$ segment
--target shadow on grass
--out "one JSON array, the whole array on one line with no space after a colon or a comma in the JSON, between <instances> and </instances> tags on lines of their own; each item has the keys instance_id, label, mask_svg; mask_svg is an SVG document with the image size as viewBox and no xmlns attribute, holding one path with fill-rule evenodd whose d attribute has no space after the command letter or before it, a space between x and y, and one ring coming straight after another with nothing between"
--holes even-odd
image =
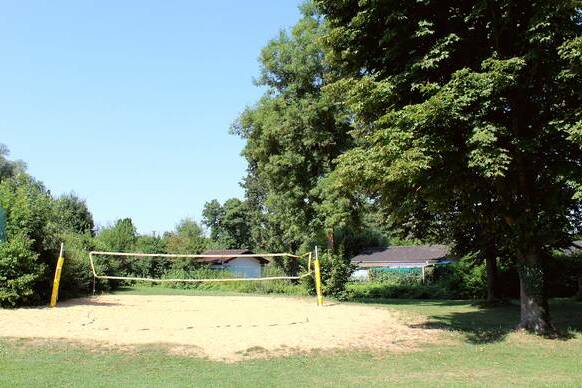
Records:
<instances>
[{"instance_id":1,"label":"shadow on grass","mask_svg":"<svg viewBox=\"0 0 582 388\"><path fill-rule=\"evenodd\" d=\"M468 343L477 344L493 343L504 341L508 334L515 330L520 318L520 308L517 302L493 306L487 306L479 302L451 300L408 300L389 299L385 300L362 300L358 302L399 306L419 313L427 317L426 322L408 326L418 328L452 330L460 332L464 335ZM558 332L556 336L550 337L559 340L568 340L573 338L578 334L582 334L582 303L566 299L555 299L550 302L550 310L552 317L552 321Z\"/></svg>"},{"instance_id":2,"label":"shadow on grass","mask_svg":"<svg viewBox=\"0 0 582 388\"><path fill-rule=\"evenodd\" d=\"M506 306L486 307L473 306L477 310L465 311L451 311L444 314L435 314L428 316L428 321L410 326L431 329L441 329L458 331L463 333L467 342L474 344L479 344L499 342L504 340L509 333L513 331L519 319L519 306L511 305Z\"/></svg>"}]
</instances>

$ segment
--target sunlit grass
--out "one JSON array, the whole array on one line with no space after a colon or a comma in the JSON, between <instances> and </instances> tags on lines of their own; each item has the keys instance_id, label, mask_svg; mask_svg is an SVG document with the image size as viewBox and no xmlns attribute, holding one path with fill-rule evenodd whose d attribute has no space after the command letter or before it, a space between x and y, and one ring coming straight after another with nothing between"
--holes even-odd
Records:
<instances>
[{"instance_id":1,"label":"sunlit grass","mask_svg":"<svg viewBox=\"0 0 582 388\"><path fill-rule=\"evenodd\" d=\"M576 386L582 381L582 303L565 300L554 301L551 306L556 325L563 332L559 339L546 339L512 331L519 316L518 306L510 305L492 308L483 308L466 301L435 301L386 300L374 302L379 306L399 311L405 321L408 315L415 317L409 321L416 323L427 329L446 329L449 333L443 341L410 353L318 352L313 354L263 360L251 360L227 364L204 359L172 355L158 347L144 347L130 352L99 348L95 349L59 341L48 342L0 340L0 386L250 386L351 386L374 385L436 386L451 385L539 386L543 385ZM154 287L122 291L137 294L150 294L154 293L200 295L200 290L161 289Z\"/></svg>"}]
</instances>

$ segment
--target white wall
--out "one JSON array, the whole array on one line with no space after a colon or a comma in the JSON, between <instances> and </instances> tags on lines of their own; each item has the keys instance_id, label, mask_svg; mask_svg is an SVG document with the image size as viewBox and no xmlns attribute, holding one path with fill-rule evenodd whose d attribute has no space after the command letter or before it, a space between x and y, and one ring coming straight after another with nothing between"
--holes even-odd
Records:
<instances>
[{"instance_id":1,"label":"white wall","mask_svg":"<svg viewBox=\"0 0 582 388\"><path fill-rule=\"evenodd\" d=\"M351 278L353 280L365 281L369 279L369 270L367 269L357 269L352 273Z\"/></svg>"},{"instance_id":2,"label":"white wall","mask_svg":"<svg viewBox=\"0 0 582 388\"><path fill-rule=\"evenodd\" d=\"M247 277L254 278L261 277L261 265L259 261L255 258L242 257L238 257L229 261L229 262L224 264L225 269L233 273L239 277Z\"/></svg>"}]
</instances>

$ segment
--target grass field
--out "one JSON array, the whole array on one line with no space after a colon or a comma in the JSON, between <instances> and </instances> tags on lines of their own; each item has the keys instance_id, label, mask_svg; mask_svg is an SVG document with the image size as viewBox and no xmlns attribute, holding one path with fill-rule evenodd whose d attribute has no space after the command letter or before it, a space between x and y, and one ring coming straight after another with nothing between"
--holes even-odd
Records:
<instances>
[{"instance_id":1,"label":"grass field","mask_svg":"<svg viewBox=\"0 0 582 388\"><path fill-rule=\"evenodd\" d=\"M228 364L190 357L170 355L161 348L149 346L128 352L88 348L60 341L0 340L0 386L229 386L292 386L321 385L327 386L398 385L436 386L443 385L539 385L582 386L582 303L556 299L552 304L555 323L563 333L559 339L545 339L511 331L519 316L518 306L505 306L493 308L481 308L465 301L440 301L384 300L375 303L413 317L416 323L420 316L424 328L447 329L447 333L440 343L428 345L418 351L406 353L324 352L263 360L251 360ZM154 292L147 289L135 289L127 292L135 294ZM195 291L177 291L181 294ZM170 294L176 290L163 290Z\"/></svg>"}]
</instances>

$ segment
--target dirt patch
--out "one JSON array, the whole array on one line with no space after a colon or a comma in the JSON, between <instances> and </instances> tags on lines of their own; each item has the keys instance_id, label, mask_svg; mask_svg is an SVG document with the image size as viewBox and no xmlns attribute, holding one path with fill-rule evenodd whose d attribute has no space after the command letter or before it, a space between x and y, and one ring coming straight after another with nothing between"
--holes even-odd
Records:
<instances>
[{"instance_id":1,"label":"dirt patch","mask_svg":"<svg viewBox=\"0 0 582 388\"><path fill-rule=\"evenodd\" d=\"M261 358L332 349L353 350L362 349L400 351L410 351L425 343L434 342L440 335L439 331L410 327L401 314L382 307L348 304L333 304L318 308L311 299L244 296L239 297L217 296L160 296L106 295L97 297L76 299L61 303L58 308L27 308L12 310L0 310L0 337L59 339L82 343L93 343L123 349L138 345L163 344L173 353L182 354L203 355L213 360L234 361L250 358Z\"/></svg>"}]
</instances>

